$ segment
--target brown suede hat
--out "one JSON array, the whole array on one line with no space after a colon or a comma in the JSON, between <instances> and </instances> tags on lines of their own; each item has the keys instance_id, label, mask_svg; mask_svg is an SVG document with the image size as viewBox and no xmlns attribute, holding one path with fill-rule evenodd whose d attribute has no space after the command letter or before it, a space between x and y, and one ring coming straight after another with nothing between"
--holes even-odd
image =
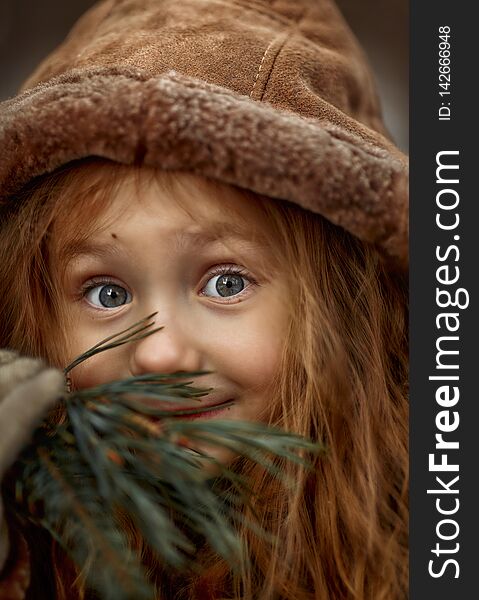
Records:
<instances>
[{"instance_id":1,"label":"brown suede hat","mask_svg":"<svg viewBox=\"0 0 479 600\"><path fill-rule=\"evenodd\" d=\"M168 169L191 171L275 198L286 199L322 215L358 237L377 246L393 265L407 266L408 196L408 159L385 137L373 80L359 45L331 0L103 0L81 18L62 45L44 61L26 83L20 95L0 105L0 203L5 203L33 178L76 159L94 155L127 164L138 163Z\"/></svg>"}]
</instances>

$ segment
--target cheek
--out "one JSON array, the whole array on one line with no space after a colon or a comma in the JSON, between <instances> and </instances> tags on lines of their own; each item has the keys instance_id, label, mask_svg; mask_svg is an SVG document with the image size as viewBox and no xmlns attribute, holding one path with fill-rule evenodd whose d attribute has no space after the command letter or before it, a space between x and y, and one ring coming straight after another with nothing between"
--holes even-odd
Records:
<instances>
[{"instance_id":1,"label":"cheek","mask_svg":"<svg viewBox=\"0 0 479 600\"><path fill-rule=\"evenodd\" d=\"M95 386L119 378L115 372L117 368L108 364L102 357L97 356L87 360L73 369L70 375L72 383L74 389L83 389Z\"/></svg>"},{"instance_id":2,"label":"cheek","mask_svg":"<svg viewBox=\"0 0 479 600\"><path fill-rule=\"evenodd\" d=\"M279 364L281 346L279 337L271 336L268 331L257 329L251 332L251 335L245 337L244 342L238 350L237 357L237 368L243 375L244 379L256 387L268 382L276 372Z\"/></svg>"},{"instance_id":3,"label":"cheek","mask_svg":"<svg viewBox=\"0 0 479 600\"><path fill-rule=\"evenodd\" d=\"M236 323L229 327L227 332L218 344L218 355L225 372L243 388L259 389L269 384L278 369L283 347L286 330L286 317L282 306L273 306L268 310L253 311L238 319Z\"/></svg>"},{"instance_id":4,"label":"cheek","mask_svg":"<svg viewBox=\"0 0 479 600\"><path fill-rule=\"evenodd\" d=\"M117 379L122 379L125 375L123 365L125 362L125 352L123 347L112 349L89 358L77 366L71 371L70 376L74 389L83 389L91 387ZM71 337L71 341L68 352L68 359L64 364L68 364L91 347L98 343L98 333L92 333L84 332Z\"/></svg>"}]
</instances>

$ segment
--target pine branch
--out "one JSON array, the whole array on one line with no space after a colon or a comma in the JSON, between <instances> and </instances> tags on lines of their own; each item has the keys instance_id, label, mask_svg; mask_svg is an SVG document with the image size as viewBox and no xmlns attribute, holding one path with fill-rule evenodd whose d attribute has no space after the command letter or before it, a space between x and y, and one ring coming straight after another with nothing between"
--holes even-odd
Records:
<instances>
[{"instance_id":1,"label":"pine branch","mask_svg":"<svg viewBox=\"0 0 479 600\"><path fill-rule=\"evenodd\" d=\"M33 441L14 466L15 496L7 494L6 504L10 511L48 530L70 555L91 587L107 600L148 600L154 595L139 557L130 549L121 525L121 515L128 515L140 532L148 545L164 564L176 569L195 569L195 533L203 539L235 569L240 567L244 552L235 530L235 523L244 522L244 508L251 500L253 493L246 480L210 456L188 448L196 439L214 446L227 448L260 464L271 474L289 484L275 465L274 459L280 458L308 468L312 457L321 450L321 446L298 436L256 423L212 420L182 420L174 417L215 409L206 407L190 408L192 399L199 399L212 390L192 387L192 379L206 372L168 374L147 374L68 393L62 400L66 417L60 424L46 423L37 430ZM66 374L79 364L96 354L155 333L162 328L153 328L152 314L130 327L100 342L72 362L65 370ZM205 465L212 463L233 491L227 499L213 489L205 476ZM136 400L140 397L178 403L189 400L187 408L165 411ZM251 521L249 525L260 535L266 535Z\"/></svg>"},{"instance_id":2,"label":"pine branch","mask_svg":"<svg viewBox=\"0 0 479 600\"><path fill-rule=\"evenodd\" d=\"M83 361L103 351L117 347L127 343L138 341L162 329L162 327L152 330L151 328L154 323L150 321L158 312L154 312L126 329L118 333L104 339L84 353L78 357L63 370L66 374ZM109 345L107 342L111 342Z\"/></svg>"}]
</instances>

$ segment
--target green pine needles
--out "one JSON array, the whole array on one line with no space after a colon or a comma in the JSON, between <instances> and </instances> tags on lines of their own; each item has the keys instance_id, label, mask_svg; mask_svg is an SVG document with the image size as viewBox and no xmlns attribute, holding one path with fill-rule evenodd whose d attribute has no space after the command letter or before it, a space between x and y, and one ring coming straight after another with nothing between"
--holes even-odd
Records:
<instances>
[{"instance_id":1,"label":"green pine needles","mask_svg":"<svg viewBox=\"0 0 479 600\"><path fill-rule=\"evenodd\" d=\"M243 478L205 453L191 448L197 442L228 448L236 454L259 463L276 477L283 477L274 463L277 457L309 466L308 458L320 451L320 446L298 436L256 423L207 419L184 420L177 417L193 412L191 408L165 411L138 400L139 397L175 403L175 407L184 400L199 399L212 390L191 387L191 379L205 373L148 374L65 394L61 421L54 424L50 421L37 430L33 441L14 466L15 498L6 496L6 504L19 516L48 530L80 568L87 584L107 600L151 600L155 594L139 558L128 546L121 524L127 517L141 533L146 543L165 565L178 570L195 568L195 540L201 539L235 569L246 559L234 525L244 519L242 510L254 493ZM65 373L97 353L152 335L162 328L154 328L153 314L125 330L101 342L79 357L65 369ZM227 493L212 485L210 472L220 475ZM195 413L209 408L194 408ZM258 535L267 535L258 529ZM249 526L258 528L252 521Z\"/></svg>"}]
</instances>

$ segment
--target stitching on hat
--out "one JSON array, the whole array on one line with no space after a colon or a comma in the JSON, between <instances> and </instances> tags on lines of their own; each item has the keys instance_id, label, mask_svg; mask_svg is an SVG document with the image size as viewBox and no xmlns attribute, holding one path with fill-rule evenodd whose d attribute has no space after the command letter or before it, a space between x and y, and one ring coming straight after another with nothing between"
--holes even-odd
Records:
<instances>
[{"instance_id":1,"label":"stitching on hat","mask_svg":"<svg viewBox=\"0 0 479 600\"><path fill-rule=\"evenodd\" d=\"M263 66L264 61L268 52L276 39L276 36L269 44L264 53L257 72L252 89L251 90L249 96L252 97L252 95L256 86L259 76Z\"/></svg>"},{"instance_id":2,"label":"stitching on hat","mask_svg":"<svg viewBox=\"0 0 479 600\"><path fill-rule=\"evenodd\" d=\"M299 16L296 21L297 22L292 22L290 26L285 30L290 32L288 34L282 42L277 52L276 56L280 53L284 45L294 32L298 29L308 13L306 8ZM261 61L259 67L258 71L255 77L253 86L250 92L249 97L251 98L253 94L255 88L266 57L269 51L274 43L282 34L273 38L264 53ZM273 68L273 64L262 95L263 96ZM275 62L276 58L272 61ZM262 97L259 99L262 100Z\"/></svg>"},{"instance_id":3,"label":"stitching on hat","mask_svg":"<svg viewBox=\"0 0 479 600\"><path fill-rule=\"evenodd\" d=\"M273 72L275 65L277 59L286 44L290 39L294 32L289 32L284 38L279 45L273 57L270 69L268 75L264 84L263 90L260 98L258 99L263 102L263 98L267 90L271 76Z\"/></svg>"}]
</instances>

